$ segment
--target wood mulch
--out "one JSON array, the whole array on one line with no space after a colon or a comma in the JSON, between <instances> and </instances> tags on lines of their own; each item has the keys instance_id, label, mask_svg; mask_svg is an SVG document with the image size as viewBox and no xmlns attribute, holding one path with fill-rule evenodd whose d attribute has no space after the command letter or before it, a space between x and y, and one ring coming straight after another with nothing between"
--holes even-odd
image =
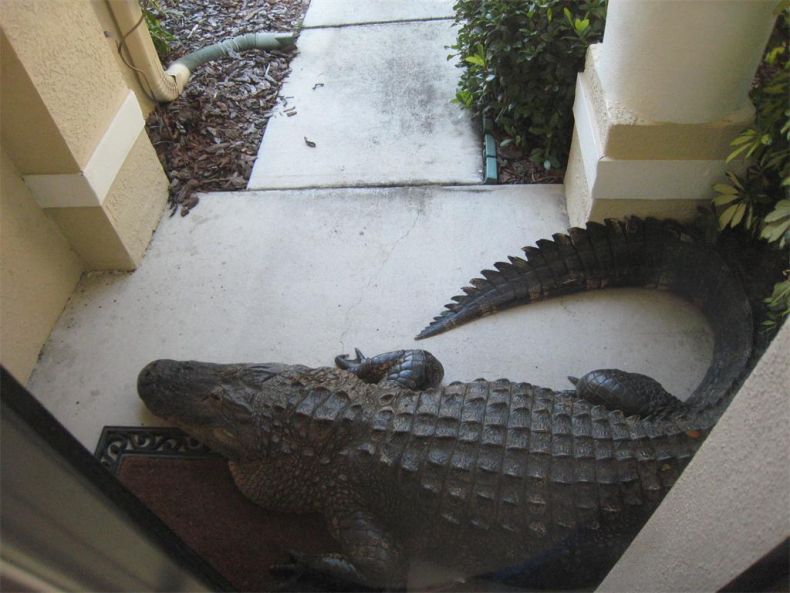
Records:
<instances>
[{"instance_id":1,"label":"wood mulch","mask_svg":"<svg viewBox=\"0 0 790 593\"><path fill-rule=\"evenodd\" d=\"M178 100L157 107L148 118L146 128L170 181L169 205L173 214L185 215L199 202L195 192L245 189L268 120L276 103L281 84L290 71L289 65L297 50L286 51L249 50L233 57L213 61L198 68ZM170 53L161 60L165 66L186 54L206 46L241 34L265 31L280 32L297 31L310 0L161 0L160 22L176 39L170 43Z\"/></svg>"},{"instance_id":2,"label":"wood mulch","mask_svg":"<svg viewBox=\"0 0 790 593\"><path fill-rule=\"evenodd\" d=\"M510 136L495 128L493 134L497 143L497 157L499 180L499 184L543 184L562 183L565 171L561 169L553 169L547 170L541 165L530 160L528 148L511 144L501 147L501 142Z\"/></svg>"}]
</instances>

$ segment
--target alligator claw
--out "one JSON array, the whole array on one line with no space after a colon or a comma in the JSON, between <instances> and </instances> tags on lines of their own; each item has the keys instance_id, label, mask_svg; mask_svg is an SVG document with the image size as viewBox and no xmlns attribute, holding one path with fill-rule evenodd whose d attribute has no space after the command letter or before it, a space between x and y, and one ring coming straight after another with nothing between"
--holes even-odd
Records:
<instances>
[{"instance_id":1,"label":"alligator claw","mask_svg":"<svg viewBox=\"0 0 790 593\"><path fill-rule=\"evenodd\" d=\"M346 354L338 355L335 359L335 363L338 368L345 370L352 370L364 361L366 358L362 352L357 348L355 348L355 352L356 358L352 359Z\"/></svg>"},{"instance_id":2,"label":"alligator claw","mask_svg":"<svg viewBox=\"0 0 790 593\"><path fill-rule=\"evenodd\" d=\"M305 554L292 549L284 549L288 557L284 561L275 563L269 566L269 571L276 576L283 577L298 575L304 573L308 565Z\"/></svg>"},{"instance_id":3,"label":"alligator claw","mask_svg":"<svg viewBox=\"0 0 790 593\"><path fill-rule=\"evenodd\" d=\"M280 582L274 587L277 593L311 592L322 593L345 592L377 592L381 589L368 587L357 582L359 576L350 564L339 554L328 554L312 556L288 549L288 560L269 566L269 573Z\"/></svg>"}]
</instances>

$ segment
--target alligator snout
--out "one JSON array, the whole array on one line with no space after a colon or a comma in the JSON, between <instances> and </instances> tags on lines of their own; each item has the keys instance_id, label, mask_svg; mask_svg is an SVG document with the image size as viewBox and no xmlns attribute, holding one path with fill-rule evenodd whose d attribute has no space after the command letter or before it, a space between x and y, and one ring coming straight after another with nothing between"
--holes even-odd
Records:
<instances>
[{"instance_id":1,"label":"alligator snout","mask_svg":"<svg viewBox=\"0 0 790 593\"><path fill-rule=\"evenodd\" d=\"M166 393L163 387L166 381L162 381L169 375L172 375L173 365L175 361L165 360L155 360L144 367L139 373L137 383L137 388L138 394L152 413L159 415L166 407Z\"/></svg>"},{"instance_id":2,"label":"alligator snout","mask_svg":"<svg viewBox=\"0 0 790 593\"><path fill-rule=\"evenodd\" d=\"M195 406L200 399L217 386L220 380L219 365L189 361L180 361L165 359L159 359L148 364L139 372L137 384L138 394L152 413L164 417L189 410L191 406Z\"/></svg>"},{"instance_id":3,"label":"alligator snout","mask_svg":"<svg viewBox=\"0 0 790 593\"><path fill-rule=\"evenodd\" d=\"M142 396L150 393L156 390L176 374L179 370L187 370L184 363L179 363L176 361L164 359L159 359L149 363L139 372L137 385L138 387L138 393Z\"/></svg>"}]
</instances>

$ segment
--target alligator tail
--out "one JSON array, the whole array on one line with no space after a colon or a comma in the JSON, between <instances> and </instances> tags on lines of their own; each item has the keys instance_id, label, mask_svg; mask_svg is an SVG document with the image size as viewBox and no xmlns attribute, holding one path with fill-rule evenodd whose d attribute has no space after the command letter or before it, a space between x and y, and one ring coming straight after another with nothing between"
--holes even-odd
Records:
<instances>
[{"instance_id":1,"label":"alligator tail","mask_svg":"<svg viewBox=\"0 0 790 593\"><path fill-rule=\"evenodd\" d=\"M743 373L750 355L753 339L753 321L749 301L738 279L714 249L677 222L634 218L623 221L609 219L603 224L589 222L586 229L572 228L565 234L554 234L552 240L539 240L536 247L523 247L526 258L509 257L509 262L494 263L495 270L482 270L482 278L475 278L463 290L465 294L453 297L452 301L415 339L422 339L435 335L472 320L515 306L585 291L613 287L642 287L669 291L689 300L702 310L713 328L715 339L713 362L705 377L688 401L692 406L704 408L718 405Z\"/></svg>"}]
</instances>

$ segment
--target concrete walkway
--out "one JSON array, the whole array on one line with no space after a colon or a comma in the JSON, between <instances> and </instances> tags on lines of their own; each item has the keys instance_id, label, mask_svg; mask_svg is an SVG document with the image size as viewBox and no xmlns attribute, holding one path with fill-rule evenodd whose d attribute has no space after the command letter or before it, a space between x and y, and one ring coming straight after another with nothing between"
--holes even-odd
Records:
<instances>
[{"instance_id":1,"label":"concrete walkway","mask_svg":"<svg viewBox=\"0 0 790 593\"><path fill-rule=\"evenodd\" d=\"M567 227L563 186L480 186L480 145L468 115L449 103L458 71L446 61L451 1L425 0L312 0L300 43L300 52L283 93L298 114L277 116L269 124L250 187L267 190L206 195L188 217L164 218L140 268L132 274L88 274L82 281L46 345L28 387L91 450L103 426L157 424L136 397L136 375L148 361L161 357L222 362L280 362L328 365L336 354L359 348L370 354L401 348L430 348L445 364L447 381L507 377L556 388L568 388L567 376L612 366L653 375L675 394L688 394L703 376L711 355L711 335L699 312L676 298L647 291L604 291L511 310L420 343L412 338L479 270Z\"/></svg>"},{"instance_id":2,"label":"concrete walkway","mask_svg":"<svg viewBox=\"0 0 790 593\"><path fill-rule=\"evenodd\" d=\"M374 2L313 0L304 23L312 28L302 31L298 41L299 53L292 63L292 72L282 88L280 105L268 124L247 189L389 185L480 184L482 172L481 141L468 112L450 102L455 95L460 70L447 58L456 33L451 26L452 2L432 0Z\"/></svg>"}]
</instances>

